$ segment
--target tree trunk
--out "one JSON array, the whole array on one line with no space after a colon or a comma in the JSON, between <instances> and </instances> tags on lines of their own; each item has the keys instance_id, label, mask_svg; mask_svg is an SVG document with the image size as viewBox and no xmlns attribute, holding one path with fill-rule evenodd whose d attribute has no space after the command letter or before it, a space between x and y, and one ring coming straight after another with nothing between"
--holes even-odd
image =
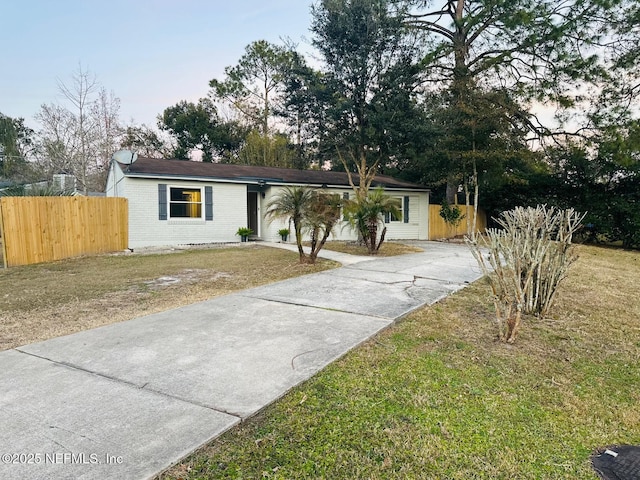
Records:
<instances>
[{"instance_id":1,"label":"tree trunk","mask_svg":"<svg viewBox=\"0 0 640 480\"><path fill-rule=\"evenodd\" d=\"M302 244L302 235L301 226L299 220L294 219L294 227L299 256L299 263L306 263L306 255L304 252Z\"/></svg>"},{"instance_id":2,"label":"tree trunk","mask_svg":"<svg viewBox=\"0 0 640 480\"><path fill-rule=\"evenodd\" d=\"M311 251L310 256L310 263L315 264L318 254L320 251L324 246L330 234L332 229L328 228L327 227L324 232L323 236L317 244L316 248Z\"/></svg>"},{"instance_id":3,"label":"tree trunk","mask_svg":"<svg viewBox=\"0 0 640 480\"><path fill-rule=\"evenodd\" d=\"M386 234L387 230L387 227L384 227L382 232L380 236L380 239L375 250L376 250L376 254L378 252L385 239Z\"/></svg>"},{"instance_id":4,"label":"tree trunk","mask_svg":"<svg viewBox=\"0 0 640 480\"><path fill-rule=\"evenodd\" d=\"M369 222L368 227L369 238L368 245L369 254L373 255L378 252L376 248L377 244L377 218L375 222Z\"/></svg>"},{"instance_id":5,"label":"tree trunk","mask_svg":"<svg viewBox=\"0 0 640 480\"><path fill-rule=\"evenodd\" d=\"M458 182L454 175L450 175L447 179L446 192L446 201L451 205L457 204L456 199L458 188Z\"/></svg>"}]
</instances>

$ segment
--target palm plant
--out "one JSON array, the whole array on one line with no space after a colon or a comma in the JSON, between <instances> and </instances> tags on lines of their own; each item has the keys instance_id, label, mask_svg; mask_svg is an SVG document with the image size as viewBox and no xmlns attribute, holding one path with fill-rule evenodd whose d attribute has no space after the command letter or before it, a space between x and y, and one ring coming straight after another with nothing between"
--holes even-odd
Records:
<instances>
[{"instance_id":1,"label":"palm plant","mask_svg":"<svg viewBox=\"0 0 640 480\"><path fill-rule=\"evenodd\" d=\"M304 220L313 202L315 194L312 190L306 187L284 187L282 191L271 200L267 205L266 217L271 221L277 218L290 219L293 223L295 236L301 263L305 263L306 257L302 245L302 239L304 224Z\"/></svg>"},{"instance_id":2,"label":"palm plant","mask_svg":"<svg viewBox=\"0 0 640 480\"><path fill-rule=\"evenodd\" d=\"M345 209L345 215L351 227L356 230L366 246L370 255L376 254L384 241L387 229L385 225L378 240L379 225L384 225L384 219L387 215L399 218L401 217L400 205L398 200L384 193L383 189L380 187L368 193L366 197L354 200L349 202Z\"/></svg>"},{"instance_id":3,"label":"palm plant","mask_svg":"<svg viewBox=\"0 0 640 480\"><path fill-rule=\"evenodd\" d=\"M340 210L342 202L338 195L331 195L314 192L314 199L304 218L304 227L309 231L310 239L310 262L314 264L318 254L323 247L334 228L340 219Z\"/></svg>"},{"instance_id":4,"label":"palm plant","mask_svg":"<svg viewBox=\"0 0 640 480\"><path fill-rule=\"evenodd\" d=\"M292 221L301 263L315 263L317 256L340 218L341 199L336 195L327 195L306 187L284 187L282 191L268 203L266 215L270 222L277 217ZM309 232L311 243L311 249L308 259L304 252L302 244L302 238L304 232Z\"/></svg>"}]
</instances>

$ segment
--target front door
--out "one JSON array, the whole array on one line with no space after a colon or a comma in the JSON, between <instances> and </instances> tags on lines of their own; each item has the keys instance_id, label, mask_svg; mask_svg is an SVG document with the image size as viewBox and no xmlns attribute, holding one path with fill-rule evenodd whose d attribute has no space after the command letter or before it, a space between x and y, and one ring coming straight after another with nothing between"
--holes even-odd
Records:
<instances>
[{"instance_id":1,"label":"front door","mask_svg":"<svg viewBox=\"0 0 640 480\"><path fill-rule=\"evenodd\" d=\"M259 236L258 209L258 192L247 192L247 226L253 231L255 236Z\"/></svg>"}]
</instances>

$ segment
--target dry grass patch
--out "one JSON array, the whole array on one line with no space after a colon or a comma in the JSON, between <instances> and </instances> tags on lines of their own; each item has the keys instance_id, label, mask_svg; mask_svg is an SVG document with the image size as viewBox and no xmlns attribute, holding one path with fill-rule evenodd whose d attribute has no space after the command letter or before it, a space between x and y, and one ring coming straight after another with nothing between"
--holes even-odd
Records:
<instances>
[{"instance_id":1,"label":"dry grass patch","mask_svg":"<svg viewBox=\"0 0 640 480\"><path fill-rule=\"evenodd\" d=\"M186 250L174 253L142 255L109 255L79 258L50 263L0 270L0 351L34 342L185 305L228 293L334 267L336 263L323 261L315 265L299 265L297 254L283 250L252 245L245 247Z\"/></svg>"},{"instance_id":2,"label":"dry grass patch","mask_svg":"<svg viewBox=\"0 0 640 480\"><path fill-rule=\"evenodd\" d=\"M492 303L485 283L477 282L437 304L414 313L332 365L251 420L221 437L163 476L168 479L271 478L393 479L416 478L469 479L596 479L588 460L594 448L617 443L640 444L640 299L636 291L640 281L640 253L581 246L580 255L560 293L550 319L526 318L515 346L497 342Z\"/></svg>"},{"instance_id":3,"label":"dry grass patch","mask_svg":"<svg viewBox=\"0 0 640 480\"><path fill-rule=\"evenodd\" d=\"M362 245L358 245L358 243L353 241L331 241L326 243L324 247L325 249L353 255L368 256L368 251L366 246ZM393 242L384 242L376 256L380 257L401 255L411 253L422 252L422 249L414 246Z\"/></svg>"}]
</instances>

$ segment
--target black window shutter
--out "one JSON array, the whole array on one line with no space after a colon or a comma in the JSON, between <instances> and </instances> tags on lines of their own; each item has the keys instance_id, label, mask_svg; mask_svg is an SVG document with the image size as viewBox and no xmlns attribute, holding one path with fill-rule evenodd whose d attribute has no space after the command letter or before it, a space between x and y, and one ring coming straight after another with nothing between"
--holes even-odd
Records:
<instances>
[{"instance_id":1,"label":"black window shutter","mask_svg":"<svg viewBox=\"0 0 640 480\"><path fill-rule=\"evenodd\" d=\"M159 220L167 220L167 184L158 184L158 200L159 216Z\"/></svg>"},{"instance_id":2,"label":"black window shutter","mask_svg":"<svg viewBox=\"0 0 640 480\"><path fill-rule=\"evenodd\" d=\"M409 196L404 196L404 198L403 219L404 223L409 223Z\"/></svg>"},{"instance_id":3,"label":"black window shutter","mask_svg":"<svg viewBox=\"0 0 640 480\"><path fill-rule=\"evenodd\" d=\"M384 222L386 223L390 223L391 218L390 213L386 212L385 215Z\"/></svg>"},{"instance_id":4,"label":"black window shutter","mask_svg":"<svg viewBox=\"0 0 640 480\"><path fill-rule=\"evenodd\" d=\"M209 221L213 219L213 205L212 186L205 186L205 220Z\"/></svg>"}]
</instances>

